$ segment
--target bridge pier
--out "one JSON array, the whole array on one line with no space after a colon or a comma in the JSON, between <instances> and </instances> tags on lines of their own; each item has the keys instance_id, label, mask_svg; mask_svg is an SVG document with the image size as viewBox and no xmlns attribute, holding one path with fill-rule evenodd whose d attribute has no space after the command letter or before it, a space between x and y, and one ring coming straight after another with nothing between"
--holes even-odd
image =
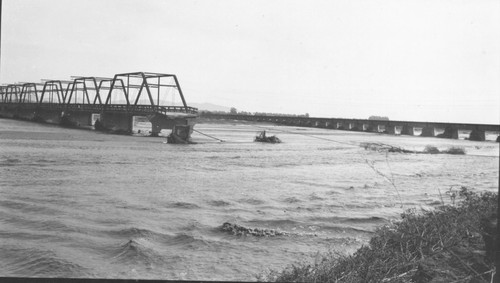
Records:
<instances>
[{"instance_id":1,"label":"bridge pier","mask_svg":"<svg viewBox=\"0 0 500 283\"><path fill-rule=\"evenodd\" d=\"M441 134L436 137L452 139L457 139L459 138L458 133L458 128L454 128L450 126L447 126L442 134Z\"/></svg>"},{"instance_id":2,"label":"bridge pier","mask_svg":"<svg viewBox=\"0 0 500 283\"><path fill-rule=\"evenodd\" d=\"M385 133L388 134L395 135L396 133L396 126L390 125L386 125L385 128Z\"/></svg>"},{"instance_id":3,"label":"bridge pier","mask_svg":"<svg viewBox=\"0 0 500 283\"><path fill-rule=\"evenodd\" d=\"M62 121L67 121L65 122L70 123L68 125L79 127L80 126L91 126L92 124L92 112L78 112L72 111L63 114Z\"/></svg>"},{"instance_id":4,"label":"bridge pier","mask_svg":"<svg viewBox=\"0 0 500 283\"><path fill-rule=\"evenodd\" d=\"M26 120L32 120L36 117L35 116L36 113L34 109L17 109L16 114L15 112L14 117Z\"/></svg>"},{"instance_id":5,"label":"bridge pier","mask_svg":"<svg viewBox=\"0 0 500 283\"><path fill-rule=\"evenodd\" d=\"M115 132L132 133L133 127L133 115L126 113L101 112L100 117L100 123L104 128Z\"/></svg>"},{"instance_id":6,"label":"bridge pier","mask_svg":"<svg viewBox=\"0 0 500 283\"><path fill-rule=\"evenodd\" d=\"M351 127L352 125L351 130L354 131L362 131L362 129L363 125L359 123L351 123Z\"/></svg>"},{"instance_id":7,"label":"bridge pier","mask_svg":"<svg viewBox=\"0 0 500 283\"><path fill-rule=\"evenodd\" d=\"M379 132L378 124L369 123L366 128L366 131L371 132Z\"/></svg>"},{"instance_id":8,"label":"bridge pier","mask_svg":"<svg viewBox=\"0 0 500 283\"><path fill-rule=\"evenodd\" d=\"M401 131L401 134L404 135L409 135L414 136L414 127L412 126L404 125Z\"/></svg>"},{"instance_id":9,"label":"bridge pier","mask_svg":"<svg viewBox=\"0 0 500 283\"><path fill-rule=\"evenodd\" d=\"M147 116L152 125L152 136L158 136L162 129L167 129L176 130L176 134L186 140L190 138L196 119L194 118L190 118L178 117L170 118L164 115L158 114Z\"/></svg>"},{"instance_id":10,"label":"bridge pier","mask_svg":"<svg viewBox=\"0 0 500 283\"><path fill-rule=\"evenodd\" d=\"M485 131L482 131L477 129L473 129L470 134L469 136L469 140L474 141L485 141L486 139L486 135Z\"/></svg>"},{"instance_id":11,"label":"bridge pier","mask_svg":"<svg viewBox=\"0 0 500 283\"><path fill-rule=\"evenodd\" d=\"M424 137L434 137L435 135L435 129L434 127L426 126L422 128L421 136Z\"/></svg>"},{"instance_id":12,"label":"bridge pier","mask_svg":"<svg viewBox=\"0 0 500 283\"><path fill-rule=\"evenodd\" d=\"M0 114L2 117L13 118L16 116L16 109L9 107L3 106L0 110Z\"/></svg>"},{"instance_id":13,"label":"bridge pier","mask_svg":"<svg viewBox=\"0 0 500 283\"><path fill-rule=\"evenodd\" d=\"M54 110L40 109L41 110L37 110L34 116L35 121L36 120L41 121L52 124L60 124L62 115L62 111L58 110Z\"/></svg>"}]
</instances>

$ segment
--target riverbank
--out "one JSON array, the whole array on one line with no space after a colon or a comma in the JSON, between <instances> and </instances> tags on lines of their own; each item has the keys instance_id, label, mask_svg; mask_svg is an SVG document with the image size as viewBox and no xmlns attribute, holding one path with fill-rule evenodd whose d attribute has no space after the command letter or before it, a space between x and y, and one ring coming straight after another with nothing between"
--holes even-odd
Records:
<instances>
[{"instance_id":1,"label":"riverbank","mask_svg":"<svg viewBox=\"0 0 500 283\"><path fill-rule=\"evenodd\" d=\"M316 258L315 263L304 263L291 266L285 270L272 272L266 275L266 280L286 282L458 282L497 282L492 280L495 273L495 254L497 231L498 194L489 192L478 193L472 192L463 187L455 194L451 194L453 201L451 205L444 205L432 210L417 211L409 210L401 215L401 220L382 227L376 230L368 245L364 245L353 254L348 256L332 253ZM459 198L461 202L455 203L455 197Z\"/></svg>"}]
</instances>

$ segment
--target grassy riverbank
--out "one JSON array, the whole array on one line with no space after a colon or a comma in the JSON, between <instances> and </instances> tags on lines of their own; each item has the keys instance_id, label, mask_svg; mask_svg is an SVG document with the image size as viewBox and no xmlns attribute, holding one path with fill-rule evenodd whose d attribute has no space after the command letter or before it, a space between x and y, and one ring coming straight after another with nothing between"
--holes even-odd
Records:
<instances>
[{"instance_id":1,"label":"grassy riverbank","mask_svg":"<svg viewBox=\"0 0 500 283\"><path fill-rule=\"evenodd\" d=\"M362 247L351 255L326 254L312 263L304 263L292 266L283 271L267 273L265 280L293 282L457 282L490 282L492 274L495 270L493 237L497 234L495 225L498 206L498 196L495 192L474 193L462 187L451 205L444 205L432 211L422 211L410 210L402 214L401 220L377 229L369 244Z\"/></svg>"}]
</instances>

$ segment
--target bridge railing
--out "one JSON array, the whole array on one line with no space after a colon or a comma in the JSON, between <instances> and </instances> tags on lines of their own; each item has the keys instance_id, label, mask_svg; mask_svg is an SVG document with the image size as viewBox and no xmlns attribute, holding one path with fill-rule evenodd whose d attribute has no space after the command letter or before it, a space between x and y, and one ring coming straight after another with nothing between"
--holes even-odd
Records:
<instances>
[{"instance_id":1,"label":"bridge railing","mask_svg":"<svg viewBox=\"0 0 500 283\"><path fill-rule=\"evenodd\" d=\"M5 104L13 106L17 108L20 107L24 109L44 109L49 110L72 111L92 111L98 113L102 111L108 111L125 112L141 114L149 114L158 113L166 115L173 113L183 113L198 115L198 109L193 107L175 106L166 106L144 105L109 104L70 104L48 103L32 103L10 102L4 102L0 101L0 104Z\"/></svg>"},{"instance_id":2,"label":"bridge railing","mask_svg":"<svg viewBox=\"0 0 500 283\"><path fill-rule=\"evenodd\" d=\"M159 113L163 114L174 113L179 113L198 114L198 109L193 107L173 106L165 106L143 105L110 104L67 104L64 109L68 111L94 111L98 112L103 111L131 112L142 113Z\"/></svg>"},{"instance_id":3,"label":"bridge railing","mask_svg":"<svg viewBox=\"0 0 500 283\"><path fill-rule=\"evenodd\" d=\"M187 113L192 114L196 114L198 113L198 109L193 107L174 106L159 106L158 109L158 111L163 113L174 112Z\"/></svg>"}]
</instances>

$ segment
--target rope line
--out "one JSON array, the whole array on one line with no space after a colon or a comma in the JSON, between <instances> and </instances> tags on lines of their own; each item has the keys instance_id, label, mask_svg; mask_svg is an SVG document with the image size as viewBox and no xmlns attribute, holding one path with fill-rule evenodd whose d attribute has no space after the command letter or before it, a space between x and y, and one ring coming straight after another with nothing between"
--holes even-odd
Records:
<instances>
[{"instance_id":1,"label":"rope line","mask_svg":"<svg viewBox=\"0 0 500 283\"><path fill-rule=\"evenodd\" d=\"M270 131L275 131L290 134L300 135L304 136L318 139L333 142L340 144L352 146L356 147L360 147L363 143L345 142L344 142L327 138L320 137L309 134L300 133L289 131L277 129L273 128L273 129L256 125L252 125L253 127ZM226 142L226 141L209 135L197 130L194 129L192 130L200 134L219 141L222 142ZM386 144L380 143L378 143L378 145L393 147L394 146Z\"/></svg>"},{"instance_id":2,"label":"rope line","mask_svg":"<svg viewBox=\"0 0 500 283\"><path fill-rule=\"evenodd\" d=\"M359 147L361 144L357 144L345 142L343 142L331 139L319 137L312 135L307 134L299 133L288 131L276 129L270 129L268 128L255 125L255 127L271 131L276 131L291 134L301 135L318 139L323 140L335 142L341 144L353 146Z\"/></svg>"},{"instance_id":3,"label":"rope line","mask_svg":"<svg viewBox=\"0 0 500 283\"><path fill-rule=\"evenodd\" d=\"M203 133L197 130L193 129L193 131L194 131L205 136L209 137L213 139L218 140L221 142L225 142L224 140L220 139L214 137Z\"/></svg>"}]
</instances>

